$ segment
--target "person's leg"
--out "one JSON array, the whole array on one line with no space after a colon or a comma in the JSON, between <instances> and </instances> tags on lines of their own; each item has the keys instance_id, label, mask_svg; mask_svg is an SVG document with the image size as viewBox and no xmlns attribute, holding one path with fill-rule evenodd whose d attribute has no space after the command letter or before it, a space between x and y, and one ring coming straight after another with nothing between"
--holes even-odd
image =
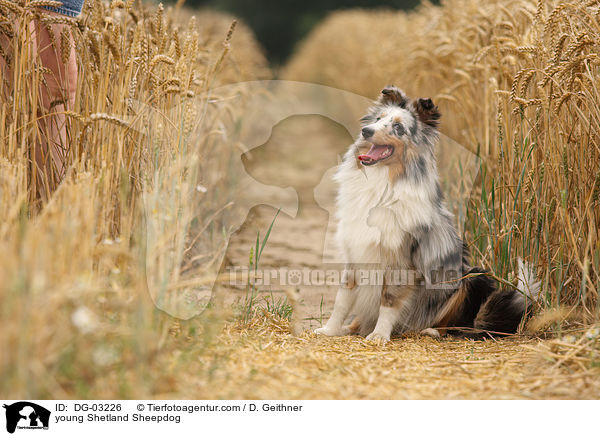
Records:
<instances>
[{"instance_id":1,"label":"person's leg","mask_svg":"<svg viewBox=\"0 0 600 436\"><path fill-rule=\"evenodd\" d=\"M35 149L36 181L37 188L44 199L54 190L65 174L66 157L70 147L71 140L67 126L67 118L63 111L74 108L78 71L74 43L69 24L46 24L36 19L35 26L36 46L42 66L46 69L40 91L44 113L39 122L40 140ZM62 16L57 12L43 11L48 14Z\"/></svg>"},{"instance_id":2,"label":"person's leg","mask_svg":"<svg viewBox=\"0 0 600 436\"><path fill-rule=\"evenodd\" d=\"M3 96L8 90L7 86L10 82L10 78L11 74L7 63L4 57L8 57L12 54L11 41L4 33L0 32L0 92Z\"/></svg>"},{"instance_id":3,"label":"person's leg","mask_svg":"<svg viewBox=\"0 0 600 436\"><path fill-rule=\"evenodd\" d=\"M14 47L18 37L16 33L12 35L4 30L0 32L0 97L7 101L11 98L12 94L13 69L15 52ZM19 31L18 26L14 31Z\"/></svg>"}]
</instances>

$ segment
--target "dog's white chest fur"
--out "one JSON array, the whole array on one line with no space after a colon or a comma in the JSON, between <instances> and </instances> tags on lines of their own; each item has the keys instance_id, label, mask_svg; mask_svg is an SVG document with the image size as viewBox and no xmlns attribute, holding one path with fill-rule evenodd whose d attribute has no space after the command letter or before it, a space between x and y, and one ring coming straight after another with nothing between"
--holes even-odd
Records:
<instances>
[{"instance_id":1,"label":"dog's white chest fur","mask_svg":"<svg viewBox=\"0 0 600 436\"><path fill-rule=\"evenodd\" d=\"M434 208L429 192L421 185L417 185L407 180L398 180L391 184L387 167L378 166L372 167L357 167L354 158L354 152L351 147L334 178L339 184L337 203L337 218L338 222L337 239L340 251L344 254L346 263L385 263L387 259L382 253L387 249L397 251L411 243L411 235L415 230L431 224L434 214ZM400 255L399 262L403 263Z\"/></svg>"}]
</instances>

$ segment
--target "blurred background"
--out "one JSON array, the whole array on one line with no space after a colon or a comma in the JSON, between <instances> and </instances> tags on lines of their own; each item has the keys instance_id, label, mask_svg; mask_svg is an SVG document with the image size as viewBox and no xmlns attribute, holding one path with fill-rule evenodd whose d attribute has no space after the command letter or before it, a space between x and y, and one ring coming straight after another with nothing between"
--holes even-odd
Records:
<instances>
[{"instance_id":1,"label":"blurred background","mask_svg":"<svg viewBox=\"0 0 600 436\"><path fill-rule=\"evenodd\" d=\"M185 2L187 6L194 8L200 7L214 9L232 14L240 18L252 28L258 40L262 45L270 62L275 65L279 65L286 61L293 51L296 44L311 31L314 26L328 14L336 10L355 8L412 10L419 4L420 0L381 0L377 1L369 0L307 0L300 2L291 0L277 1L262 0L249 2L244 0L197 0Z\"/></svg>"}]
</instances>

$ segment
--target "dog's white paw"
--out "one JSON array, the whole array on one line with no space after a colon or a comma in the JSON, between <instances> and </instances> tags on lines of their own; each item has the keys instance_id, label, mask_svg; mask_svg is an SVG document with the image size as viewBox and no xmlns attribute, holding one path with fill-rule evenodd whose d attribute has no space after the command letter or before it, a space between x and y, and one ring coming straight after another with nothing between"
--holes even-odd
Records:
<instances>
[{"instance_id":1,"label":"dog's white paw","mask_svg":"<svg viewBox=\"0 0 600 436\"><path fill-rule=\"evenodd\" d=\"M375 342L384 344L390 341L390 336L389 334L387 335L379 333L374 331L366 337L367 342L368 341Z\"/></svg>"},{"instance_id":2,"label":"dog's white paw","mask_svg":"<svg viewBox=\"0 0 600 436\"><path fill-rule=\"evenodd\" d=\"M334 328L326 326L322 327L314 330L314 333L327 336L343 336L344 334L343 329L341 328Z\"/></svg>"},{"instance_id":3,"label":"dog's white paw","mask_svg":"<svg viewBox=\"0 0 600 436\"><path fill-rule=\"evenodd\" d=\"M425 328L427 329L423 329L420 333L423 335L426 335L431 337L434 338L439 338L441 337L440 333L437 329L431 328Z\"/></svg>"}]
</instances>

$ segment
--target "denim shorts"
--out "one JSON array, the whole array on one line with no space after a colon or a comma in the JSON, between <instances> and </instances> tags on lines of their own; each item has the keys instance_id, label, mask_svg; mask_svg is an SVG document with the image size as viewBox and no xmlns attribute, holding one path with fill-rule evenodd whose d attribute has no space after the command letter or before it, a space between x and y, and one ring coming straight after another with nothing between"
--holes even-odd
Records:
<instances>
[{"instance_id":1,"label":"denim shorts","mask_svg":"<svg viewBox=\"0 0 600 436\"><path fill-rule=\"evenodd\" d=\"M62 4L59 8L51 7L43 7L43 8L53 12L59 13L68 16L73 17L77 17L81 13L84 2L84 0L58 0L62 2Z\"/></svg>"}]
</instances>

